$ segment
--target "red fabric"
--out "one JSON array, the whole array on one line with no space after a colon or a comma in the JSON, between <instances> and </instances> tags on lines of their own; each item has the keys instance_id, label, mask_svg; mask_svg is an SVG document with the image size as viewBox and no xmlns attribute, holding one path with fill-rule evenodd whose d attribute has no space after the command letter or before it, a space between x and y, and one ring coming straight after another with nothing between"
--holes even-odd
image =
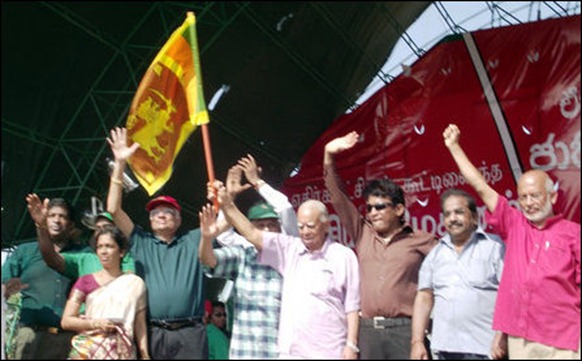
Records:
<instances>
[{"instance_id":1,"label":"red fabric","mask_svg":"<svg viewBox=\"0 0 582 361\"><path fill-rule=\"evenodd\" d=\"M205 309L205 313L209 315L212 313L212 308L213 310L212 303L210 300L206 300L204 305Z\"/></svg>"},{"instance_id":2,"label":"red fabric","mask_svg":"<svg viewBox=\"0 0 582 361\"><path fill-rule=\"evenodd\" d=\"M475 195L474 189L465 184L443 141L442 133L449 123L456 123L462 132L461 144L472 161L481 170L492 187L513 204L516 200L516 178L496 122L466 45L460 35L435 47L412 65L409 75L402 74L351 113L340 116L304 155L298 174L287 179L282 188L296 209L302 201L311 198L320 200L328 205L332 218L331 237L345 244L353 245L334 212L323 181L323 148L328 141L354 130L360 134L360 143L335 157L338 171L347 184L347 190L361 213L365 213L362 191L367 181L375 178L390 177L403 187L407 198L408 217L412 226L439 235L445 232L440 213L439 197L448 188L462 188ZM556 210L570 220L580 223L580 15L474 32L472 34L489 79L517 160L517 175L531 168L539 168L547 171L553 179L559 182L559 195ZM486 228L483 203L477 198L481 224Z\"/></svg>"},{"instance_id":3,"label":"red fabric","mask_svg":"<svg viewBox=\"0 0 582 361\"><path fill-rule=\"evenodd\" d=\"M177 200L172 197L168 196L159 196L149 201L146 206L146 210L149 212L153 209L160 205L167 205L173 208L174 208L180 212L181 211L181 207L177 201Z\"/></svg>"},{"instance_id":4,"label":"red fabric","mask_svg":"<svg viewBox=\"0 0 582 361\"><path fill-rule=\"evenodd\" d=\"M505 197L500 197L494 213L486 212L487 220L502 237L506 239L506 250L503 274L497 297L493 323L493 329L518 337L563 349L578 350L580 337L580 224L565 220L559 215L549 218L542 229L534 228L521 213L509 205Z\"/></svg>"}]
</instances>

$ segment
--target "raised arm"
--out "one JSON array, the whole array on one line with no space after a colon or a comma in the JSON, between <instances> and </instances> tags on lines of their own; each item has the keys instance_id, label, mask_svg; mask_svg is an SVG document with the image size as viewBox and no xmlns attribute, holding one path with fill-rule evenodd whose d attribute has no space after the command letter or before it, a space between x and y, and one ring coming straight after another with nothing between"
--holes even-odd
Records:
<instances>
[{"instance_id":1,"label":"raised arm","mask_svg":"<svg viewBox=\"0 0 582 361\"><path fill-rule=\"evenodd\" d=\"M113 216L116 226L123 232L125 236L129 238L134 228L134 224L130 217L123 211L122 206L123 176L126 166L127 160L139 147L139 143L135 143L128 147L127 144L127 129L118 127L111 130L110 136L107 140L114 156L114 167L111 175L108 195L107 200L107 211Z\"/></svg>"},{"instance_id":2,"label":"raised arm","mask_svg":"<svg viewBox=\"0 0 582 361\"><path fill-rule=\"evenodd\" d=\"M459 143L461 133L456 124L450 124L443 133L444 141L445 144L457 165L461 173L469 185L471 185L485 204L489 211L494 212L497 203L499 195L494 189L490 187L483 176L479 171L472 163L464 152Z\"/></svg>"},{"instance_id":3,"label":"raised arm","mask_svg":"<svg viewBox=\"0 0 582 361\"><path fill-rule=\"evenodd\" d=\"M223 246L231 246L235 245L250 246L250 243L239 234L235 232L231 225L226 219L222 210L220 210L216 220L216 224L218 231L216 238L219 244ZM227 192L234 201L239 194L244 191L251 188L250 184L242 185L242 179L243 169L238 165L230 167L227 175L226 184ZM208 192L213 192L207 194L207 197L210 201L214 195L214 187L208 188Z\"/></svg>"},{"instance_id":4,"label":"raised arm","mask_svg":"<svg viewBox=\"0 0 582 361\"><path fill-rule=\"evenodd\" d=\"M49 198L48 198L41 202L39 195L32 193L26 196L27 207L30 215L34 222L36 227L36 231L40 249L43 259L48 266L60 273L64 273L65 269L65 261L61 254L55 249L55 245L50 240L46 219L47 218Z\"/></svg>"},{"instance_id":5,"label":"raised arm","mask_svg":"<svg viewBox=\"0 0 582 361\"><path fill-rule=\"evenodd\" d=\"M216 267L217 261L213 251L212 240L216 235L217 231L216 220L216 214L213 205L207 203L199 213L199 217L201 234L201 241L199 245L199 260L205 265L212 268Z\"/></svg>"},{"instance_id":6,"label":"raised arm","mask_svg":"<svg viewBox=\"0 0 582 361\"><path fill-rule=\"evenodd\" d=\"M336 138L331 141L327 143L324 149L324 165L331 165L335 162L333 157L337 154L353 147L358 141L359 136L357 132L353 131L343 136Z\"/></svg>"},{"instance_id":7,"label":"raised arm","mask_svg":"<svg viewBox=\"0 0 582 361\"><path fill-rule=\"evenodd\" d=\"M244 168L240 164L241 161L239 159L239 164L233 166L229 168L227 175L226 182L226 187L230 197L235 200L238 195L243 192L253 187L251 182L243 184L242 179Z\"/></svg>"},{"instance_id":8,"label":"raised arm","mask_svg":"<svg viewBox=\"0 0 582 361\"><path fill-rule=\"evenodd\" d=\"M296 236L299 236L297 225L297 219L295 211L287 196L273 188L260 177L261 170L252 155L248 154L247 156L240 159L238 164L242 169L249 183L252 184L255 189L274 209L279 216L281 226L285 234ZM227 189L229 186L227 182Z\"/></svg>"},{"instance_id":9,"label":"raised arm","mask_svg":"<svg viewBox=\"0 0 582 361\"><path fill-rule=\"evenodd\" d=\"M337 172L334 159L336 155L355 146L358 142L359 136L357 132L353 131L341 137L336 138L327 143L324 149L324 157L323 164L325 185L331 197L331 201L334 208L348 234L356 244L361 238L364 223L362 220L362 216L352 201L347 191L345 183Z\"/></svg>"},{"instance_id":10,"label":"raised arm","mask_svg":"<svg viewBox=\"0 0 582 361\"><path fill-rule=\"evenodd\" d=\"M209 184L209 194L213 194L211 188L213 187L217 190L216 194L220 207L224 213L227 220L232 226L236 228L241 235L255 246L259 252L262 250L262 231L256 228L244 215L236 206L228 193L224 184L220 181L216 180L213 184Z\"/></svg>"}]
</instances>

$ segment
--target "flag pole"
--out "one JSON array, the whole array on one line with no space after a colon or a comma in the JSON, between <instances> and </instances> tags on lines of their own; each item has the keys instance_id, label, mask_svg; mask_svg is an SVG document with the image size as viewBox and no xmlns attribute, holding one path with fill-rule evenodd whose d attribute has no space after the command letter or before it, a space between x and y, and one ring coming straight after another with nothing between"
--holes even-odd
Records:
<instances>
[{"instance_id":1,"label":"flag pole","mask_svg":"<svg viewBox=\"0 0 582 361\"><path fill-rule=\"evenodd\" d=\"M207 169L208 179L209 183L214 183L215 178L210 141L207 124L202 124L201 126L204 150ZM214 192L213 204L216 212L218 212L219 207L218 203L217 194L217 190L213 184Z\"/></svg>"},{"instance_id":2,"label":"flag pole","mask_svg":"<svg viewBox=\"0 0 582 361\"><path fill-rule=\"evenodd\" d=\"M208 181L212 184L214 183L215 177L212 155L209 134L208 130L207 123L201 125L203 145L206 163L208 177ZM218 203L217 194L217 190L213 184L214 192L213 205L217 213L219 208ZM187 15L188 18L195 18L194 12L188 10ZM197 39L195 39L195 40L197 44ZM197 69L197 70L199 74L199 69Z\"/></svg>"}]
</instances>

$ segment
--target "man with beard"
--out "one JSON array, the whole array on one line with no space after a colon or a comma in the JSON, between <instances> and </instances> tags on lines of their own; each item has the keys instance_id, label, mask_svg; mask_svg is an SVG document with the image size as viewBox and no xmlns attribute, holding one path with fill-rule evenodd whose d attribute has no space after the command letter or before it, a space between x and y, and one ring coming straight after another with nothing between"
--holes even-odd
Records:
<instances>
[{"instance_id":1,"label":"man with beard","mask_svg":"<svg viewBox=\"0 0 582 361\"><path fill-rule=\"evenodd\" d=\"M423 341L432 315L431 349L433 354L438 355L438 360L459 359L485 360L502 358L506 351L506 337L500 332L496 333L491 328L496 297L503 269L504 245L498 236L486 233L478 224L478 214L475 198L463 190L457 189L449 189L441 195L441 207L446 233L423 261L419 274L418 289L415 300L412 320L411 359L428 359L430 354Z\"/></svg>"},{"instance_id":2,"label":"man with beard","mask_svg":"<svg viewBox=\"0 0 582 361\"><path fill-rule=\"evenodd\" d=\"M473 165L459 144L460 130L453 123L443 131L444 142L468 184L473 187L487 208L486 220L507 244L503 276L498 292L492 329L508 333L508 350L510 359L580 359L580 225L554 213L553 206L557 200L557 192L549 175L541 170L529 170L519 178L517 186L517 199L521 210L511 207L507 199L491 188L477 168Z\"/></svg>"}]
</instances>

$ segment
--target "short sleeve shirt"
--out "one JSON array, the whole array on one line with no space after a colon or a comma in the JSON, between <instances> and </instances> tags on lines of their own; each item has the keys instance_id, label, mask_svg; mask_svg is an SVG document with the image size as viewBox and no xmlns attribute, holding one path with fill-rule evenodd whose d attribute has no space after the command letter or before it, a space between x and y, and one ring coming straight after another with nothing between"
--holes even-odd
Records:
<instances>
[{"instance_id":1,"label":"short sleeve shirt","mask_svg":"<svg viewBox=\"0 0 582 361\"><path fill-rule=\"evenodd\" d=\"M152 319L172 320L196 317L202 318L204 314L204 302L206 297L203 283L204 271L198 257L198 252L200 240L200 232L198 228L183 234L176 235L171 243L166 243L155 237L152 233L146 232L139 226L135 226L130 238L130 252L135 261L136 274L144 279L147 289L149 314Z\"/></svg>"},{"instance_id":2,"label":"short sleeve shirt","mask_svg":"<svg viewBox=\"0 0 582 361\"><path fill-rule=\"evenodd\" d=\"M494 232L500 235L506 244L506 251L504 271L498 294L494 318L493 328L514 336L562 349L578 350L580 343L580 224L565 219L560 215L550 217L542 229L532 226L519 210L511 206L505 197L499 196L494 213L486 212L487 223L492 226Z\"/></svg>"},{"instance_id":3,"label":"short sleeve shirt","mask_svg":"<svg viewBox=\"0 0 582 361\"><path fill-rule=\"evenodd\" d=\"M269 232L263 232L263 247L259 257L259 262L277 269L283 276L283 291L279 333L279 350L282 355L290 355L294 357L336 359L341 358L347 335L347 314L359 310L360 306L358 261L353 250L337 242L327 239L320 250L311 252L307 250L300 238Z\"/></svg>"},{"instance_id":4,"label":"short sleeve shirt","mask_svg":"<svg viewBox=\"0 0 582 361\"><path fill-rule=\"evenodd\" d=\"M46 265L43 259L37 242L31 242L20 245L6 260L2 268L2 284L14 277L20 277L22 283L28 284L28 287L22 290L22 305L20 317L20 323L27 325L40 325L54 327L60 327L60 321L73 280L61 274ZM62 250L72 252L83 250L84 246L71 245Z\"/></svg>"}]
</instances>

